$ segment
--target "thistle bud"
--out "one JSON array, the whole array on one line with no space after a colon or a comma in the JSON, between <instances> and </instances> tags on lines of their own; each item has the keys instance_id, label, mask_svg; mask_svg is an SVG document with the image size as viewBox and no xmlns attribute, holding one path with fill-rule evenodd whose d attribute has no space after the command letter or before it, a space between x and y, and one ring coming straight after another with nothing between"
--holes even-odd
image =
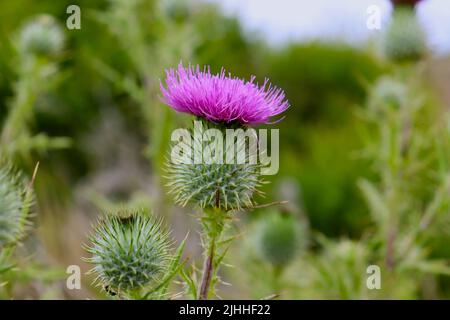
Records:
<instances>
[{"instance_id":1,"label":"thistle bud","mask_svg":"<svg viewBox=\"0 0 450 320\"><path fill-rule=\"evenodd\" d=\"M172 1L168 1L164 2L165 6L165 11L169 18L178 23L181 23L187 20L191 14L191 9L188 4L183 1L179 0L170 0Z\"/></svg>"},{"instance_id":2,"label":"thistle bud","mask_svg":"<svg viewBox=\"0 0 450 320\"><path fill-rule=\"evenodd\" d=\"M25 25L21 31L19 40L20 48L24 53L40 56L54 56L60 53L64 47L65 37L62 29L55 19L49 15L40 15Z\"/></svg>"},{"instance_id":3,"label":"thistle bud","mask_svg":"<svg viewBox=\"0 0 450 320\"><path fill-rule=\"evenodd\" d=\"M90 272L97 274L96 282L102 285L108 292L125 293L145 287L152 287L163 277L168 269L171 259L170 249L171 243L168 232L164 229L160 220L156 221L152 218L137 213L133 213L126 216L108 216L101 220L90 239L91 245L85 249L93 255L85 260L94 265Z\"/></svg>"},{"instance_id":4,"label":"thistle bud","mask_svg":"<svg viewBox=\"0 0 450 320\"><path fill-rule=\"evenodd\" d=\"M425 56L427 50L426 45L426 40L425 35L413 11L409 9L399 9L394 12L393 17L385 35L384 44L384 52L386 57L395 62L416 61Z\"/></svg>"},{"instance_id":5,"label":"thistle bud","mask_svg":"<svg viewBox=\"0 0 450 320\"><path fill-rule=\"evenodd\" d=\"M30 200L27 196L26 186L23 178L10 167L9 165L1 164L0 171L0 248L15 242L22 236L26 222L26 214L30 205Z\"/></svg>"},{"instance_id":6,"label":"thistle bud","mask_svg":"<svg viewBox=\"0 0 450 320\"><path fill-rule=\"evenodd\" d=\"M257 249L261 259L268 262L275 267L282 267L289 264L306 244L305 229L296 218L294 215L272 211L264 215L257 227Z\"/></svg>"},{"instance_id":7,"label":"thistle bud","mask_svg":"<svg viewBox=\"0 0 450 320\"><path fill-rule=\"evenodd\" d=\"M226 129L231 127L203 120L196 123L201 123L200 127L194 125L189 132L191 145L186 145L184 149L189 151L189 156L183 159L185 163L175 163L172 158L168 163L168 180L169 192L174 195L174 200L179 204L184 206L188 203L192 203L203 208L214 207L225 211L245 208L253 204L252 197L261 183L260 178L260 166L249 162L249 152L245 152L246 157L244 163L238 163L235 159L234 163L226 163L225 155L228 150L224 150L226 143L217 141L212 142L203 140L202 133L208 129L218 129L222 137L226 137ZM223 153L222 163L215 161L209 164L204 157L198 164L195 158L200 152L200 157L206 154L205 150L209 150L215 153ZM233 147L236 151L235 155L244 154L245 142L241 143L237 142Z\"/></svg>"},{"instance_id":8,"label":"thistle bud","mask_svg":"<svg viewBox=\"0 0 450 320\"><path fill-rule=\"evenodd\" d=\"M369 99L369 108L375 111L380 111L385 107L397 109L406 104L407 94L407 87L401 82L389 77L382 77L375 83L371 91Z\"/></svg>"}]
</instances>

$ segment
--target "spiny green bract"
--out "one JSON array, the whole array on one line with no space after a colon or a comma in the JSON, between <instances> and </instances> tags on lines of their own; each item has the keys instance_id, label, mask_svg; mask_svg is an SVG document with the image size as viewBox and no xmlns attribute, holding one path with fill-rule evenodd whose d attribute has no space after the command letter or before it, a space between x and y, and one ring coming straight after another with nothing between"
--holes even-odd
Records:
<instances>
[{"instance_id":1,"label":"spiny green bract","mask_svg":"<svg viewBox=\"0 0 450 320\"><path fill-rule=\"evenodd\" d=\"M63 48L65 40L64 34L62 29L55 19L49 15L40 15L25 25L21 31L20 36L20 48L24 53L42 56L52 56L61 52Z\"/></svg>"},{"instance_id":2,"label":"spiny green bract","mask_svg":"<svg viewBox=\"0 0 450 320\"><path fill-rule=\"evenodd\" d=\"M164 275L171 260L170 249L171 243L168 232L162 227L162 223L144 215L134 213L128 217L110 216L103 219L96 228L94 234L90 237L91 245L86 250L93 255L86 260L95 265L90 271L97 274L96 282L102 284L104 288L118 292L132 290L156 284Z\"/></svg>"},{"instance_id":3,"label":"spiny green bract","mask_svg":"<svg viewBox=\"0 0 450 320\"><path fill-rule=\"evenodd\" d=\"M12 169L10 165L4 163L0 163L0 248L6 245L13 243L19 239L23 233L26 222L26 213L30 203L26 195L26 187L22 177Z\"/></svg>"},{"instance_id":4,"label":"spiny green bract","mask_svg":"<svg viewBox=\"0 0 450 320\"><path fill-rule=\"evenodd\" d=\"M183 206L190 202L203 208L211 207L218 208L226 211L242 209L253 205L253 195L258 192L258 188L262 183L259 164L249 164L249 150L246 151L244 163L235 163L231 164L223 163L210 163L212 164L201 163L197 164L193 162L189 164L181 163L176 164L169 159L167 167L167 174L169 193L174 195L175 202ZM194 134L196 129L192 128L190 131L192 142L192 156L196 150L204 149L211 145L210 141L203 141ZM203 130L210 129L217 129L221 131L225 140L226 134L226 129L237 129L246 130L245 128L239 127L226 126L221 124L216 124L206 121L202 121L204 127ZM245 141L236 141L235 149L237 154L244 148L249 148ZM225 141L223 146L226 146Z\"/></svg>"},{"instance_id":5,"label":"spiny green bract","mask_svg":"<svg viewBox=\"0 0 450 320\"><path fill-rule=\"evenodd\" d=\"M257 227L257 241L256 245L261 259L268 262L275 267L282 267L287 265L292 260L293 260L302 247L306 246L306 237L302 237L306 231L297 220L295 216L290 214L271 211L266 214Z\"/></svg>"},{"instance_id":6,"label":"spiny green bract","mask_svg":"<svg viewBox=\"0 0 450 320\"><path fill-rule=\"evenodd\" d=\"M415 15L413 10L407 9L400 9L395 11L391 22L386 33L384 41L384 52L387 58L393 61L415 61L423 57L427 52L425 35Z\"/></svg>"}]
</instances>

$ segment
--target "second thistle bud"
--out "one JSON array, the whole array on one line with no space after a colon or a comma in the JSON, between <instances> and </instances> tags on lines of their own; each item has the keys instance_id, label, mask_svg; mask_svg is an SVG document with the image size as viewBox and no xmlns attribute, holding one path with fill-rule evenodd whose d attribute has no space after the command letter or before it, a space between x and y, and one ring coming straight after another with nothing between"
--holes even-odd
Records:
<instances>
[{"instance_id":1,"label":"second thistle bud","mask_svg":"<svg viewBox=\"0 0 450 320\"><path fill-rule=\"evenodd\" d=\"M382 77L374 84L369 97L369 108L375 111L383 111L386 107L390 109L398 109L405 105L406 103L408 91L404 83L400 82L393 78L389 77Z\"/></svg>"},{"instance_id":2,"label":"second thistle bud","mask_svg":"<svg viewBox=\"0 0 450 320\"><path fill-rule=\"evenodd\" d=\"M256 240L257 249L261 259L268 262L275 267L283 267L290 263L306 244L306 238L305 236L306 228L301 225L294 215L275 211L271 211L264 215L257 227Z\"/></svg>"},{"instance_id":3,"label":"second thistle bud","mask_svg":"<svg viewBox=\"0 0 450 320\"><path fill-rule=\"evenodd\" d=\"M171 244L168 233L163 227L161 222L137 213L133 213L126 217L108 216L101 221L90 238L91 244L86 250L93 255L86 260L94 265L91 271L97 275L97 281L110 291L124 293L154 285L165 275L171 260L170 250Z\"/></svg>"},{"instance_id":4,"label":"second thistle bud","mask_svg":"<svg viewBox=\"0 0 450 320\"><path fill-rule=\"evenodd\" d=\"M19 40L20 42L20 48L24 53L39 56L53 56L58 54L63 50L65 39L64 34L62 29L55 19L49 15L40 15L25 25L21 31Z\"/></svg>"},{"instance_id":5,"label":"second thistle bud","mask_svg":"<svg viewBox=\"0 0 450 320\"><path fill-rule=\"evenodd\" d=\"M388 59L395 62L414 61L418 60L425 56L427 50L425 34L416 17L413 10L409 9L397 9L394 13L390 24L385 35L384 44L384 53Z\"/></svg>"}]
</instances>

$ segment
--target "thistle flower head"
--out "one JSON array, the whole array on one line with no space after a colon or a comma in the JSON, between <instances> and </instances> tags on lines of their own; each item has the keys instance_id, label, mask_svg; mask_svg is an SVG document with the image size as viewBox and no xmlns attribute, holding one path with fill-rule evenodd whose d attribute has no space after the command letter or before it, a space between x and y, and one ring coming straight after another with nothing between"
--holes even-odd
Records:
<instances>
[{"instance_id":1,"label":"thistle flower head","mask_svg":"<svg viewBox=\"0 0 450 320\"><path fill-rule=\"evenodd\" d=\"M393 61L399 62L408 61L415 61L423 57L427 52L425 35L414 13L411 9L399 9L394 12L392 20L385 35L384 44L384 52L387 58Z\"/></svg>"},{"instance_id":2,"label":"thistle flower head","mask_svg":"<svg viewBox=\"0 0 450 320\"><path fill-rule=\"evenodd\" d=\"M282 90L271 86L267 79L260 87L255 81L255 76L246 81L226 75L224 68L219 74L212 74L207 66L202 71L199 66L185 68L180 63L177 69L169 69L166 73L166 88L161 82L161 89L164 102L177 111L187 113L201 117L213 122L238 122L242 124L255 124L268 123L271 117L278 115L285 111L289 105Z\"/></svg>"},{"instance_id":3,"label":"thistle flower head","mask_svg":"<svg viewBox=\"0 0 450 320\"><path fill-rule=\"evenodd\" d=\"M26 53L41 56L52 56L61 52L63 48L65 40L64 34L62 29L55 19L49 15L40 15L26 24L21 31L20 36L20 48Z\"/></svg>"},{"instance_id":4,"label":"thistle flower head","mask_svg":"<svg viewBox=\"0 0 450 320\"><path fill-rule=\"evenodd\" d=\"M413 7L418 4L421 0L391 0L392 4L396 7L407 6Z\"/></svg>"},{"instance_id":5,"label":"thistle flower head","mask_svg":"<svg viewBox=\"0 0 450 320\"><path fill-rule=\"evenodd\" d=\"M93 255L86 260L94 265L91 271L97 275L96 281L114 291L121 292L138 289L157 283L164 275L171 260L170 249L171 243L168 233L162 226L161 222L140 214L134 213L128 216L108 216L101 221L90 238L91 245L85 249Z\"/></svg>"},{"instance_id":6,"label":"thistle flower head","mask_svg":"<svg viewBox=\"0 0 450 320\"><path fill-rule=\"evenodd\" d=\"M16 241L21 237L26 225L26 213L31 201L28 198L24 179L7 164L1 164L0 171L0 248Z\"/></svg>"}]
</instances>

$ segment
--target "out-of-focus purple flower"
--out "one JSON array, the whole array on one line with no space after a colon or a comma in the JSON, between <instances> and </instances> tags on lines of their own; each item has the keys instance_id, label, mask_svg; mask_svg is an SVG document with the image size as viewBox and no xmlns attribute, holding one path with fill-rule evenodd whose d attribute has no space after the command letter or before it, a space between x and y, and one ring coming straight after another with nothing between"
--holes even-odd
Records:
<instances>
[{"instance_id":1,"label":"out-of-focus purple flower","mask_svg":"<svg viewBox=\"0 0 450 320\"><path fill-rule=\"evenodd\" d=\"M163 97L163 101L177 111L188 113L205 118L213 122L239 122L243 124L255 124L268 123L271 117L278 115L287 109L289 105L282 90L271 85L266 79L261 87L255 81L255 76L251 77L250 81L246 81L226 75L223 68L219 74L211 74L208 66L201 71L199 66L186 68L180 63L177 69L170 69L166 71L166 87L161 82L161 89Z\"/></svg>"}]
</instances>

